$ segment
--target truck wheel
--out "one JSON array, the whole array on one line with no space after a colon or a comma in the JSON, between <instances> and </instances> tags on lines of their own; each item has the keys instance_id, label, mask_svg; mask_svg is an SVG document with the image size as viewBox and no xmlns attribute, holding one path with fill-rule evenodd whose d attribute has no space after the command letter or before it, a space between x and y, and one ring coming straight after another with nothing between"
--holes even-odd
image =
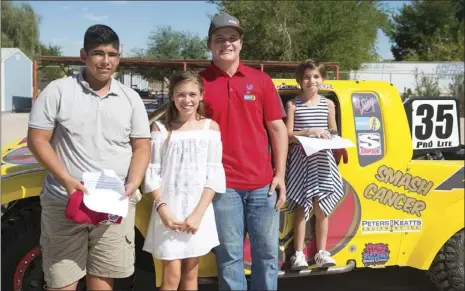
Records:
<instances>
[{"instance_id":1,"label":"truck wheel","mask_svg":"<svg viewBox=\"0 0 465 291\"><path fill-rule=\"evenodd\" d=\"M47 290L42 267L42 256L39 243L41 230L40 225L41 216L40 218L41 208L39 202L32 202L14 213L3 219L1 227L1 247L2 279L1 290L24 291L30 291ZM136 235L136 273L127 278L115 280L115 285L114 289L118 291L132 291L134 287L136 274L140 286L154 286L150 289L155 291L155 274L152 257L147 253L142 251L143 239L142 235L137 230ZM78 284L77 291L86 291L85 277Z\"/></svg>"},{"instance_id":2,"label":"truck wheel","mask_svg":"<svg viewBox=\"0 0 465 291\"><path fill-rule=\"evenodd\" d=\"M462 229L449 239L440 250L433 261L429 271L429 275L436 288L441 291L460 291L465 290L464 285L464 250L465 252L464 242L465 234L464 229Z\"/></svg>"},{"instance_id":3,"label":"truck wheel","mask_svg":"<svg viewBox=\"0 0 465 291\"><path fill-rule=\"evenodd\" d=\"M3 221L1 227L1 245L2 283L2 290L23 291L27 291L46 290L46 286L42 266L42 257L39 242L41 230L40 227L40 219L41 208L38 203L33 203L13 214ZM79 283L78 290L85 290L85 281Z\"/></svg>"},{"instance_id":4,"label":"truck wheel","mask_svg":"<svg viewBox=\"0 0 465 291\"><path fill-rule=\"evenodd\" d=\"M43 290L45 284L43 278L41 252L39 244L40 232L40 205L34 204L29 207L21 210L10 216L4 221L2 221L1 231L2 239L1 253L2 257L1 260L4 267L2 271L2 290Z\"/></svg>"}]
</instances>

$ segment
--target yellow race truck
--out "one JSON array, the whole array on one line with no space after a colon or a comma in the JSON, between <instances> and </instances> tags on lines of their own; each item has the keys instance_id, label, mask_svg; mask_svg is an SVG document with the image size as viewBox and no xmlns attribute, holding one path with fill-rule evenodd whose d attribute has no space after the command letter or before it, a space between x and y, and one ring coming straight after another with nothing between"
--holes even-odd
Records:
<instances>
[{"instance_id":1,"label":"yellow race truck","mask_svg":"<svg viewBox=\"0 0 465 291\"><path fill-rule=\"evenodd\" d=\"M279 242L280 248L280 278L349 272L355 268L374 268L394 266L408 266L427 271L439 290L464 290L464 147L460 142L459 100L451 97L431 98L411 98L403 101L393 84L379 81L350 81L328 80L320 93L336 103L338 128L341 136L351 140L355 146L347 149L349 158L346 164L341 162L339 167L344 180L345 196L329 219L328 249L339 264L327 269L317 269L311 260L308 270L290 271L289 258L293 251L292 239L294 214L283 208L281 214ZM44 290L45 286L41 266L41 251L39 246L40 224L40 212L39 195L46 172L30 153L27 146L28 140L24 139L2 147L2 201L2 290ZM151 290L161 282L161 262L152 259L151 255L141 250L152 209L151 197L145 197L137 204L136 221L136 275L117 282L118 290ZM217 275L214 253L201 257L199 274L201 283L214 280ZM299 87L294 80L274 79L275 85L284 102L299 94ZM315 252L314 218L307 224L306 255L312 259ZM245 274L250 274L251 260L248 237L245 237ZM149 114L152 121L164 116L165 106Z\"/></svg>"}]
</instances>

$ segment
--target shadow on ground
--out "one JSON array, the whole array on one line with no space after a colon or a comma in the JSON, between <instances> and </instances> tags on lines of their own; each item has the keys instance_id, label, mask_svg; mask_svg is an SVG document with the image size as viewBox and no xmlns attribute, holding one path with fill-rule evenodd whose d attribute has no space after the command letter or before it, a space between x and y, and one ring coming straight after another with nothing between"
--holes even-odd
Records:
<instances>
[{"instance_id":1,"label":"shadow on ground","mask_svg":"<svg viewBox=\"0 0 465 291\"><path fill-rule=\"evenodd\" d=\"M359 269L348 273L336 275L316 276L284 279L279 281L279 289L284 291L291 290L320 291L437 291L429 280L425 272L411 268L406 268L393 267L384 269ZM218 290L217 285L210 285L206 286L199 286L201 291L209 291Z\"/></svg>"}]
</instances>

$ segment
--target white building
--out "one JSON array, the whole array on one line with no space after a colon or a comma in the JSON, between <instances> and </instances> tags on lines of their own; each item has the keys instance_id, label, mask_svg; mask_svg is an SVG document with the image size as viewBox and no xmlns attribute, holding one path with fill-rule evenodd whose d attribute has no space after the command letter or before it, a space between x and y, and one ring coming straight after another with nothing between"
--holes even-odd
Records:
<instances>
[{"instance_id":1,"label":"white building","mask_svg":"<svg viewBox=\"0 0 465 291\"><path fill-rule=\"evenodd\" d=\"M416 84L415 78L415 74L417 71L419 77L422 76L426 76L437 79L441 94L449 94L449 84L451 84L456 76L460 75L464 75L464 62L384 62L382 63L363 63L360 70L354 70L350 72L350 80L382 80L387 81L395 85L398 90L401 94L410 88L413 92Z\"/></svg>"},{"instance_id":2,"label":"white building","mask_svg":"<svg viewBox=\"0 0 465 291\"><path fill-rule=\"evenodd\" d=\"M1 111L20 111L29 110L32 106L33 84L33 63L19 48L1 48Z\"/></svg>"},{"instance_id":3,"label":"white building","mask_svg":"<svg viewBox=\"0 0 465 291\"><path fill-rule=\"evenodd\" d=\"M150 88L150 82L147 80L141 75L137 73L133 73L125 71L124 70L123 74L118 74L116 78L118 80L125 85L132 88L136 88L140 90L149 90Z\"/></svg>"}]
</instances>

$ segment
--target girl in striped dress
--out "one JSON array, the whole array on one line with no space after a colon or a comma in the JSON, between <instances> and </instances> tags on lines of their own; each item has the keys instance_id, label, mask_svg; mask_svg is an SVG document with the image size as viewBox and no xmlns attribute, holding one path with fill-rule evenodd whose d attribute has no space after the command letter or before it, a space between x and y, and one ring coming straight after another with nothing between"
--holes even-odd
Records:
<instances>
[{"instance_id":1,"label":"girl in striped dress","mask_svg":"<svg viewBox=\"0 0 465 291\"><path fill-rule=\"evenodd\" d=\"M291 268L295 270L307 269L308 265L303 252L306 224L313 209L316 217L316 233L317 253L314 258L318 267L329 267L335 265L335 261L326 249L328 226L328 217L343 195L342 180L335 160L331 150L322 150L310 156L307 156L295 136L310 136L328 139L332 137L330 132L337 131L335 116L335 107L333 102L318 94L326 76L326 71L323 64L312 60L306 60L299 65L295 78L301 87L302 93L294 99L287 102L286 107L287 116L286 121L291 145L287 162L286 183L288 206L291 211L296 211L296 218L294 228L294 245L296 252L291 258Z\"/></svg>"}]
</instances>

